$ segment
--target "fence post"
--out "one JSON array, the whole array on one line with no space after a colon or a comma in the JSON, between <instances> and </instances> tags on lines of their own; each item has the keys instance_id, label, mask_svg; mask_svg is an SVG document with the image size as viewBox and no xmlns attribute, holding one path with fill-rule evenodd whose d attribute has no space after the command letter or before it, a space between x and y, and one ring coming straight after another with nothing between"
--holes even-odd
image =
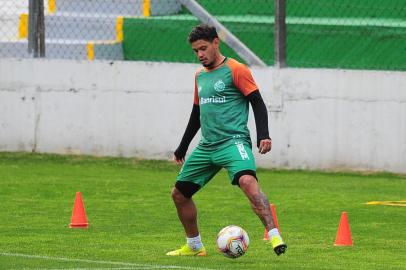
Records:
<instances>
[{"instance_id":1,"label":"fence post","mask_svg":"<svg viewBox=\"0 0 406 270\"><path fill-rule=\"evenodd\" d=\"M28 36L28 52L33 54L33 58L41 57L45 57L45 24L44 19L45 21L44 14L44 0L29 0L29 13Z\"/></svg>"},{"instance_id":2,"label":"fence post","mask_svg":"<svg viewBox=\"0 0 406 270\"><path fill-rule=\"evenodd\" d=\"M34 22L35 16L34 18L35 10L35 0L29 0L28 17L28 53L32 53L34 49L35 31L34 32L35 26L35 20Z\"/></svg>"},{"instance_id":3,"label":"fence post","mask_svg":"<svg viewBox=\"0 0 406 270\"><path fill-rule=\"evenodd\" d=\"M39 53L39 57L45 57L45 25L44 6L44 0L39 0L38 13L38 27L37 29L38 33Z\"/></svg>"},{"instance_id":4,"label":"fence post","mask_svg":"<svg viewBox=\"0 0 406 270\"><path fill-rule=\"evenodd\" d=\"M275 67L280 68L286 67L286 34L287 36L286 29L286 0L274 0L275 13L274 36L274 49L275 63Z\"/></svg>"}]
</instances>

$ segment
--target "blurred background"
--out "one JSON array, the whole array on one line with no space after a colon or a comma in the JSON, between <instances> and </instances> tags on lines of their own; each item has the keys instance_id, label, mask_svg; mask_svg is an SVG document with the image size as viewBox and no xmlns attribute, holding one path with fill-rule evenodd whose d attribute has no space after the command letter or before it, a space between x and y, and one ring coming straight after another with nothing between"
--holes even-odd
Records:
<instances>
[{"instance_id":1,"label":"blurred background","mask_svg":"<svg viewBox=\"0 0 406 270\"><path fill-rule=\"evenodd\" d=\"M0 0L0 151L16 151L137 157L151 159L170 159L179 141L189 117L193 96L194 74L199 65L187 41L187 37L192 28L200 22L215 25L221 39L222 53L248 64L267 106L270 131L274 144L271 155L257 157L258 166L275 168L354 170L373 170L406 173L406 77L404 72L406 68L406 0ZM250 116L249 126L254 139L255 124Z\"/></svg>"},{"instance_id":2,"label":"blurred background","mask_svg":"<svg viewBox=\"0 0 406 270\"><path fill-rule=\"evenodd\" d=\"M145 61L155 61L195 63L195 59L186 40L187 34L200 21L192 12L177 0L0 0L0 58L29 58L42 56L47 58L66 59ZM286 40L286 66L291 67L333 68L379 70L406 70L406 0L285 0L286 15L283 19L286 24L286 30L283 34ZM268 66L274 65L275 0L196 0L198 4L235 36ZM223 42L223 53L246 62L232 49Z\"/></svg>"}]
</instances>

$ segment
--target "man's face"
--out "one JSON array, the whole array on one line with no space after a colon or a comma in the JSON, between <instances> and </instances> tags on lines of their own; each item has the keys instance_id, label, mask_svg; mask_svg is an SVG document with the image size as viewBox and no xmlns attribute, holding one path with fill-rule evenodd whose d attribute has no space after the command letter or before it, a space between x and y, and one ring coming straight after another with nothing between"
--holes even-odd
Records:
<instances>
[{"instance_id":1,"label":"man's face","mask_svg":"<svg viewBox=\"0 0 406 270\"><path fill-rule=\"evenodd\" d=\"M199 60L203 66L209 68L213 66L215 62L219 47L219 42L218 38L216 38L211 42L205 40L201 40L201 39L191 43L192 48L196 55Z\"/></svg>"}]
</instances>

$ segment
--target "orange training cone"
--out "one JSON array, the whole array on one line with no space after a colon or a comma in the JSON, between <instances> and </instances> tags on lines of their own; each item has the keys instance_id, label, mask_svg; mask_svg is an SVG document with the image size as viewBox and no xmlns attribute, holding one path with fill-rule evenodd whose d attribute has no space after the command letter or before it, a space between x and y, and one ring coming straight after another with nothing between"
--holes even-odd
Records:
<instances>
[{"instance_id":1,"label":"orange training cone","mask_svg":"<svg viewBox=\"0 0 406 270\"><path fill-rule=\"evenodd\" d=\"M73 211L72 213L71 222L69 226L71 228L87 228L88 224L87 219L81 194L82 193L78 192L76 194Z\"/></svg>"},{"instance_id":2,"label":"orange training cone","mask_svg":"<svg viewBox=\"0 0 406 270\"><path fill-rule=\"evenodd\" d=\"M351 246L353 245L351 235L350 229L348 221L347 213L346 212L342 212L340 220L340 222L337 233L336 238L334 245L337 246Z\"/></svg>"},{"instance_id":3,"label":"orange training cone","mask_svg":"<svg viewBox=\"0 0 406 270\"><path fill-rule=\"evenodd\" d=\"M273 219L275 226L279 231L280 233L280 231L277 218L276 209L275 205L274 204L270 204L271 211ZM264 232L264 236L263 240L269 240L268 231L266 228Z\"/></svg>"}]
</instances>

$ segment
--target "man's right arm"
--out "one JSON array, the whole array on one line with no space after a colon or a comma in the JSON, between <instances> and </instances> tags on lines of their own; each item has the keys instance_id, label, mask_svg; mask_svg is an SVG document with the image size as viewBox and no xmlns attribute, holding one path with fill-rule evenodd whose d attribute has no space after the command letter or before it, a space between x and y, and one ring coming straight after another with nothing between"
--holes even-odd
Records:
<instances>
[{"instance_id":1,"label":"man's right arm","mask_svg":"<svg viewBox=\"0 0 406 270\"><path fill-rule=\"evenodd\" d=\"M199 105L195 104L194 103L192 110L187 126L181 141L178 147L175 151L174 154L174 158L176 162L180 164L184 161L187 150L192 140L200 128L200 109Z\"/></svg>"}]
</instances>

